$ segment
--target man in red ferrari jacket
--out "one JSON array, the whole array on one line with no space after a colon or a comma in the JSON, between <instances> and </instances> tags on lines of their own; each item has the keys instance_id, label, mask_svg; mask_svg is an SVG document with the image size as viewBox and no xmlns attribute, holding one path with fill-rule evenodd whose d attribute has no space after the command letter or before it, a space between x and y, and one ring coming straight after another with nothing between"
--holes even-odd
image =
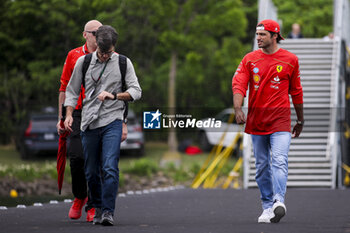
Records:
<instances>
[{"instance_id":1,"label":"man in red ferrari jacket","mask_svg":"<svg viewBox=\"0 0 350 233\"><path fill-rule=\"evenodd\" d=\"M300 78L299 64L297 56L283 49L278 46L279 41L284 39L280 33L280 28L278 23L272 20L264 20L259 22L256 28L256 37L259 49L247 54L241 62L232 80L233 99L237 123L246 124L245 132L251 134L256 162L256 181L260 190L262 203L263 212L258 219L258 223L277 223L286 213L286 208L284 201L288 172L288 155L291 137L298 137L302 130L304 122L303 109L303 93ZM291 131L291 112L290 108L289 93L291 96L298 120ZM248 89L249 84L248 116L246 117L242 109L243 100Z\"/></svg>"},{"instance_id":2,"label":"man in red ferrari jacket","mask_svg":"<svg viewBox=\"0 0 350 233\"><path fill-rule=\"evenodd\" d=\"M80 133L80 127L82 103L84 97L84 93L82 90L76 108L73 114L75 121L73 128L73 132L69 135L67 143L67 153L70 160L72 183L72 191L75 198L68 214L70 219L79 219L82 214L82 209L86 203L87 219L88 222L92 222L95 212L95 208L93 208L88 199L88 192L84 169L84 159ZM72 74L75 64L79 57L94 52L97 48L95 35L96 31L102 24L96 20L91 20L84 25L83 37L85 38L86 42L83 46L77 47L69 52L66 59L60 81L61 83L59 91L59 113L57 127L58 134L64 133L64 128L61 128L59 123L62 115L62 105L65 100L65 91Z\"/></svg>"}]
</instances>

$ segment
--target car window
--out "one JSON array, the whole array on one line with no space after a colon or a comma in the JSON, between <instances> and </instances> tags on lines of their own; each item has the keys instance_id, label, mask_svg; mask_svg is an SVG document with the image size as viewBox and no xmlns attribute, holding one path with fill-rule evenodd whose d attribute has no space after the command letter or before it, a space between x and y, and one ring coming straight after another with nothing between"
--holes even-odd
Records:
<instances>
[{"instance_id":1,"label":"car window","mask_svg":"<svg viewBox=\"0 0 350 233\"><path fill-rule=\"evenodd\" d=\"M50 127L56 127L57 121L57 116L53 115L36 115L34 116L33 116L31 120L32 120L32 126L33 128Z\"/></svg>"}]
</instances>

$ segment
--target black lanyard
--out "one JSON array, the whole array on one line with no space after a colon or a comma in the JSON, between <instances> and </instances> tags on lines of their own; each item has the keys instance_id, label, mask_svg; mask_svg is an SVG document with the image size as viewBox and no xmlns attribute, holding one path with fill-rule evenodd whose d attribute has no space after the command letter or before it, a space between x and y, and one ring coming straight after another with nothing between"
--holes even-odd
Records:
<instances>
[{"instance_id":1,"label":"black lanyard","mask_svg":"<svg viewBox=\"0 0 350 233\"><path fill-rule=\"evenodd\" d=\"M99 77L98 77L97 81L93 78L92 73L91 71L91 76L93 80L95 83L99 82L99 81L101 78L104 72L108 62L109 62L110 59L108 59L103 68L101 72L100 73Z\"/></svg>"}]
</instances>

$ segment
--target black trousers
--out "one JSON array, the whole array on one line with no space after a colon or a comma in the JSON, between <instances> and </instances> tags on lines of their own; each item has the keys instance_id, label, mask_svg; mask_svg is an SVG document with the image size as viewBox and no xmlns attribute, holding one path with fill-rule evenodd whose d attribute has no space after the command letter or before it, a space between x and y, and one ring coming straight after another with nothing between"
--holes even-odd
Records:
<instances>
[{"instance_id":1,"label":"black trousers","mask_svg":"<svg viewBox=\"0 0 350 233\"><path fill-rule=\"evenodd\" d=\"M81 117L81 110L74 110L73 115L73 121L72 128L73 132L68 136L67 145L67 154L70 160L71 175L72 181L72 192L75 198L84 199L88 196L88 191L87 182L85 177L84 164L85 161L83 151L80 133ZM90 197L87 205L87 209L92 208L90 204Z\"/></svg>"}]
</instances>

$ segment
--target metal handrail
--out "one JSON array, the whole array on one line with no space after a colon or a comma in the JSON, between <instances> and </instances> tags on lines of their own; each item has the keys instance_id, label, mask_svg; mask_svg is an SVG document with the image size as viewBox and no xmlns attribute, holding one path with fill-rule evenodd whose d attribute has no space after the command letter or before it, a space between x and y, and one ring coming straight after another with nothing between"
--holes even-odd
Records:
<instances>
[{"instance_id":1,"label":"metal handrail","mask_svg":"<svg viewBox=\"0 0 350 233\"><path fill-rule=\"evenodd\" d=\"M340 38L340 39L345 41L348 46L350 43L350 13L349 0L334 0L334 26L333 24L334 30L334 34L335 38Z\"/></svg>"},{"instance_id":2,"label":"metal handrail","mask_svg":"<svg viewBox=\"0 0 350 233\"><path fill-rule=\"evenodd\" d=\"M350 35L349 31L350 27L350 9L348 0L334 0L334 42L332 64L332 84L331 107L332 108L331 115L331 130L329 140L330 138L327 154L328 157L332 159L332 188L336 188L336 184L337 170L339 175L341 174L339 173L340 165L338 168L339 161L342 157L341 153L342 153L340 141L341 137L340 132L340 123L341 115L338 110L338 109L344 105L340 95L344 92L343 90L345 85L344 78L341 74L342 69L344 69L345 64L342 58L345 48L343 48L342 43L343 41L347 46L350 42ZM341 185L340 183L337 185Z\"/></svg>"},{"instance_id":3,"label":"metal handrail","mask_svg":"<svg viewBox=\"0 0 350 233\"><path fill-rule=\"evenodd\" d=\"M332 88L331 89L331 102L330 100L331 105L330 107L331 117L329 137L329 141L327 150L326 157L332 160L332 188L335 188L336 182L336 168L337 160L338 152L337 154L338 148L337 143L339 138L337 134L337 109L339 102L338 94L339 92L339 72L341 48L340 37L334 38L333 47L332 63L331 84Z\"/></svg>"}]
</instances>

